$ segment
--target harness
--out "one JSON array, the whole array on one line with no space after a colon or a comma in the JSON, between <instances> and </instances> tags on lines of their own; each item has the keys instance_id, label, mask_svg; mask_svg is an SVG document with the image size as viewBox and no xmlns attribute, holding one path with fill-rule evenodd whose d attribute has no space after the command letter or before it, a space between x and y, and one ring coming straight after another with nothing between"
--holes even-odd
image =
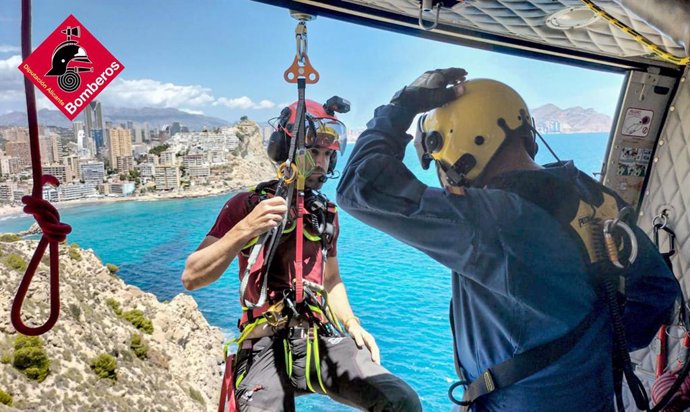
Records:
<instances>
[{"instance_id":1,"label":"harness","mask_svg":"<svg viewBox=\"0 0 690 412\"><path fill-rule=\"evenodd\" d=\"M565 231L571 235L579 245L589 273L595 281L597 289L610 314L614 341L613 359L614 385L616 404L619 411L624 410L622 395L623 376L628 383L637 407L641 410L649 410L649 400L642 384L634 372L628 351L622 315L625 293L625 275L637 256L637 245L634 233L625 219L631 217L630 208L624 208L619 212L616 198L605 191L597 190L590 184L582 181L574 174L577 188L576 192L579 203L576 213L567 216L558 205L543 209L561 223ZM462 407L461 412L467 412L478 399L500 389L514 384L534 374L557 361L580 341L597 315L596 310L592 310L566 335L519 354L486 370L475 380L471 382L465 378L459 361L455 336L454 345L456 368L460 381L449 387L449 399ZM525 187L515 186L513 182L498 181L496 187L514 192L540 206L544 205L540 198L546 192L532 182ZM454 398L453 391L460 386L465 388L462 400ZM619 250L628 258L620 259ZM547 184L557 185L546 177ZM572 197L561 201L573 201Z\"/></svg>"},{"instance_id":2,"label":"harness","mask_svg":"<svg viewBox=\"0 0 690 412\"><path fill-rule=\"evenodd\" d=\"M261 253L241 282L240 297L242 302L247 302L246 295L249 285L259 284L255 281L262 277L259 295L267 298L260 306L249 307L242 304L243 313L237 324L241 335L225 345L226 368L221 393L221 405L225 398L229 404L234 403L234 388L238 388L245 376L243 372L233 381L233 370L238 359L236 354L231 354L230 345L237 345L237 351L251 349L253 342L247 339L258 326L270 326L278 339L282 339L288 376L292 378L292 339L307 339L306 376L307 387L313 392L327 393L321 377L319 343L319 336L340 336L344 333L328 303L328 295L323 285L328 246L335 235L335 218L337 211L336 206L317 190L306 189L304 197L304 206L305 216L302 231L292 207L277 246L277 254L281 254L281 246L292 240L292 233L297 239L304 238L308 241L319 243L318 253L321 257L320 275L317 282L295 276L288 281L292 287L281 290L269 290L268 279L273 273L280 272L282 268L272 272L274 262L267 268L268 262ZM247 209L250 213L260 201L276 196L278 181L274 180L257 185L247 200ZM256 237L243 246L240 253L249 258L260 237ZM302 251L297 248L296 271L303 266ZM308 326L289 327L292 319L298 319ZM297 284L302 286L303 300L297 301Z\"/></svg>"}]
</instances>

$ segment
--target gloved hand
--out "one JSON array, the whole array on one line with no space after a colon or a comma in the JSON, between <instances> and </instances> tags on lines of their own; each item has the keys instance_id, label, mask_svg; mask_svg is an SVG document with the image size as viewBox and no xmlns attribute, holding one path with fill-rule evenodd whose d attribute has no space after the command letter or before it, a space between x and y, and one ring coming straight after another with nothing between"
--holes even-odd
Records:
<instances>
[{"instance_id":1,"label":"gloved hand","mask_svg":"<svg viewBox=\"0 0 690 412\"><path fill-rule=\"evenodd\" d=\"M415 113L422 113L443 105L453 100L461 94L457 89L460 82L464 81L467 73L464 69L458 68L449 68L447 69L438 69L426 72L419 77L412 83L397 92L391 100L391 103L397 106L403 107Z\"/></svg>"}]
</instances>

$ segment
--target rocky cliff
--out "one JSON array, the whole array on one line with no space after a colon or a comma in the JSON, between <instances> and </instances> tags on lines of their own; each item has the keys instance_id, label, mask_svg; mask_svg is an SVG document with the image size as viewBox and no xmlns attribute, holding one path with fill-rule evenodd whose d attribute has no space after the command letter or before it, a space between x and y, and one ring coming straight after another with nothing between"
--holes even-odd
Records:
<instances>
[{"instance_id":1,"label":"rocky cliff","mask_svg":"<svg viewBox=\"0 0 690 412\"><path fill-rule=\"evenodd\" d=\"M154 295L124 283L115 273L116 268L111 265L105 266L92 251L66 245L60 246L60 272L61 314L56 326L40 338L43 354L37 349L21 349L25 339L17 334L10 321L10 307L25 267L37 245L36 241L0 242L0 410L67 411L216 411L223 363L222 348L224 337L218 328L209 326L191 296L180 294L169 302L159 302ZM36 325L46 321L49 310L47 252L35 276L23 309L25 323ZM25 368L32 358L41 361L33 371ZM36 378L47 365L47 374L44 379Z\"/></svg>"},{"instance_id":2,"label":"rocky cliff","mask_svg":"<svg viewBox=\"0 0 690 412\"><path fill-rule=\"evenodd\" d=\"M227 165L219 168L232 183L232 187L240 187L253 186L265 180L276 179L276 168L273 162L269 159L262 142L262 135L258 125L252 121L243 121L235 125L235 133L239 140L238 146L230 156Z\"/></svg>"},{"instance_id":3,"label":"rocky cliff","mask_svg":"<svg viewBox=\"0 0 690 412\"><path fill-rule=\"evenodd\" d=\"M611 128L612 122L612 118L608 115L597 112L591 108L585 109L578 106L564 109L552 104L546 104L532 110L532 115L535 120L536 126L547 133L560 131L562 133L608 132ZM554 122L558 122L560 130L553 130L554 126Z\"/></svg>"}]
</instances>

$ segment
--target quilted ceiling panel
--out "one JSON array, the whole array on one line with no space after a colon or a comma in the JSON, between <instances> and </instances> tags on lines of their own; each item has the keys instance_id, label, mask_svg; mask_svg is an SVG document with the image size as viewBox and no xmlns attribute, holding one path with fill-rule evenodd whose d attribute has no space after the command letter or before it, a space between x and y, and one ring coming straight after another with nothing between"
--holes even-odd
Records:
<instances>
[{"instance_id":1,"label":"quilted ceiling panel","mask_svg":"<svg viewBox=\"0 0 690 412\"><path fill-rule=\"evenodd\" d=\"M639 57L657 60L647 49L623 31L601 18L586 27L561 30L548 27L545 22L549 16L559 11L573 7L585 7L580 0L465 0L450 8L442 8L440 15L440 23L457 27L507 36L554 46L626 58ZM596 0L597 5L665 50L681 58L687 54L682 46L612 0ZM417 18L420 6L418 0L346 0L349 2ZM425 20L429 25L435 16L435 12L425 13Z\"/></svg>"}]
</instances>

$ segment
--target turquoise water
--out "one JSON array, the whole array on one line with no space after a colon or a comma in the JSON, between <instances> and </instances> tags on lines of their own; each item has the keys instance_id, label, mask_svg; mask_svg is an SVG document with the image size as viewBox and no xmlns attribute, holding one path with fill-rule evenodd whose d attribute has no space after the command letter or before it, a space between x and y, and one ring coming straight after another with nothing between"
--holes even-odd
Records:
<instances>
[{"instance_id":1,"label":"turquoise water","mask_svg":"<svg viewBox=\"0 0 690 412\"><path fill-rule=\"evenodd\" d=\"M341 234L339 242L339 259L342 277L347 286L351 303L363 326L375 336L380 347L384 366L407 381L419 393L425 411L448 411L452 406L446 395L447 388L455 379L451 338L447 313L451 294L449 271L424 255L369 227L341 212ZM119 275L127 282L155 294L161 302L185 292L179 280L186 256L195 249L215 220L217 213L230 195L197 199L86 205L61 209L62 220L74 227L69 241L94 250L105 263L114 263L121 267ZM209 322L223 329L228 335L233 334L239 314L237 268L235 262L219 281L203 289L191 293ZM579 168L588 173L600 171L608 137L607 133L548 135L547 139L561 159L574 159ZM352 411L324 397L315 395L299 398L297 411ZM0 233L24 230L33 223L33 218L22 216L0 219ZM435 174L429 170L423 173L410 144L404 162L428 184L435 185ZM536 159L541 163L554 161L546 149L542 146ZM333 200L336 182L328 182L323 191ZM341 169L346 163L346 156L338 161Z\"/></svg>"}]
</instances>

